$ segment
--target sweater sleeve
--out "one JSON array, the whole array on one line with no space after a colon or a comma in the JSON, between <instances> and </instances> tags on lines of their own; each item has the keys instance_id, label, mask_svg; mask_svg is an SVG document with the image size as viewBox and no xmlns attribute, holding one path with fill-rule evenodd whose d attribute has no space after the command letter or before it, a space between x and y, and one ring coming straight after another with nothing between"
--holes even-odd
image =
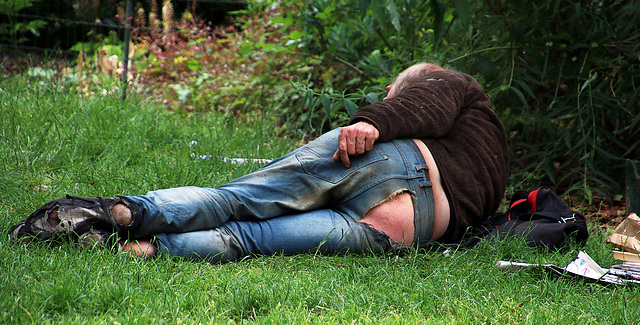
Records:
<instances>
[{"instance_id":1,"label":"sweater sleeve","mask_svg":"<svg viewBox=\"0 0 640 325\"><path fill-rule=\"evenodd\" d=\"M448 71L438 71L427 75L423 81L417 82L406 88L392 98L361 108L351 120L350 124L362 121L368 122L376 127L380 133L379 141L383 142L399 138L435 138L443 136L449 133L464 103L465 95L469 82L459 74Z\"/></svg>"}]
</instances>

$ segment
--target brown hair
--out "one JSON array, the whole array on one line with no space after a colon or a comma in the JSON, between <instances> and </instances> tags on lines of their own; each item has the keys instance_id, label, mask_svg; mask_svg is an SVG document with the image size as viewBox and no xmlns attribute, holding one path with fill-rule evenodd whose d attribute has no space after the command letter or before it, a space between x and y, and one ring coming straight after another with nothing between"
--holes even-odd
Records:
<instances>
[{"instance_id":1,"label":"brown hair","mask_svg":"<svg viewBox=\"0 0 640 325\"><path fill-rule=\"evenodd\" d=\"M429 63L418 63L406 69L399 74L396 78L393 83L394 87L394 93L398 93L405 88L410 84L421 79L425 75L431 72L445 70L445 69L437 65Z\"/></svg>"}]
</instances>

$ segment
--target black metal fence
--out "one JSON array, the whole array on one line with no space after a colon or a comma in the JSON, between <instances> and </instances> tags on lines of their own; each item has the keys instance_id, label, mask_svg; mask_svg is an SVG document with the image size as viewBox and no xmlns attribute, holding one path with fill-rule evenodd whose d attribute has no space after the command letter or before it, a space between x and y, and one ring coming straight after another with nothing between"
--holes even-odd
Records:
<instances>
[{"instance_id":1,"label":"black metal fence","mask_svg":"<svg viewBox=\"0 0 640 325\"><path fill-rule=\"evenodd\" d=\"M77 55L83 45L101 41L106 37L115 35L117 39L124 42L128 27L138 27L133 16L142 12L151 13L154 9L162 11L165 1L170 2L176 15L188 10L198 17L217 23L221 21L228 11L246 7L247 3L243 1L197 0L42 0L41 0L0 0L0 51L4 53L36 52L46 52L61 55Z\"/></svg>"},{"instance_id":2,"label":"black metal fence","mask_svg":"<svg viewBox=\"0 0 640 325\"><path fill-rule=\"evenodd\" d=\"M174 17L188 11L191 15L219 24L229 11L245 8L248 4L243 1L199 0L36 0L0 0L0 54L19 56L29 53L42 53L54 57L77 57L81 51L90 55L97 47L107 42L121 44L123 53L129 53L130 36L132 28L159 29L146 21L152 15L166 20L166 8L170 7L170 15ZM118 58L123 68L121 77L123 82L127 80L128 56L123 54ZM123 89L123 98L127 90Z\"/></svg>"}]
</instances>

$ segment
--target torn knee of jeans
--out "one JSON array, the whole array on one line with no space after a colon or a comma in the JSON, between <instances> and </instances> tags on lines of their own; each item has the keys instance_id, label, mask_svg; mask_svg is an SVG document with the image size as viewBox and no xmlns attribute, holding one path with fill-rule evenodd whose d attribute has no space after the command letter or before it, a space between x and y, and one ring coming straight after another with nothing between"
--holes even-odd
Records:
<instances>
[{"instance_id":1,"label":"torn knee of jeans","mask_svg":"<svg viewBox=\"0 0 640 325\"><path fill-rule=\"evenodd\" d=\"M134 217L133 215L134 211L127 204L123 203L117 203L112 207L110 212L115 222L120 226L126 228L132 227L134 224Z\"/></svg>"}]
</instances>

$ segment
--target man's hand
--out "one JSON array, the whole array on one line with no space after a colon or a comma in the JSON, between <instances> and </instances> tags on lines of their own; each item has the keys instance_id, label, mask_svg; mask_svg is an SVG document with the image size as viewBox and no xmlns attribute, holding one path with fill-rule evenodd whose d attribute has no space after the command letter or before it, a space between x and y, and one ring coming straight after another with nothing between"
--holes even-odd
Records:
<instances>
[{"instance_id":1,"label":"man's hand","mask_svg":"<svg viewBox=\"0 0 640 325\"><path fill-rule=\"evenodd\" d=\"M355 124L342 128L339 135L339 145L337 150L333 156L333 161L342 161L343 165L348 168L350 167L350 163L349 156L354 156L362 154L373 149L374 142L379 138L379 131L371 124L364 122L357 122Z\"/></svg>"}]
</instances>

